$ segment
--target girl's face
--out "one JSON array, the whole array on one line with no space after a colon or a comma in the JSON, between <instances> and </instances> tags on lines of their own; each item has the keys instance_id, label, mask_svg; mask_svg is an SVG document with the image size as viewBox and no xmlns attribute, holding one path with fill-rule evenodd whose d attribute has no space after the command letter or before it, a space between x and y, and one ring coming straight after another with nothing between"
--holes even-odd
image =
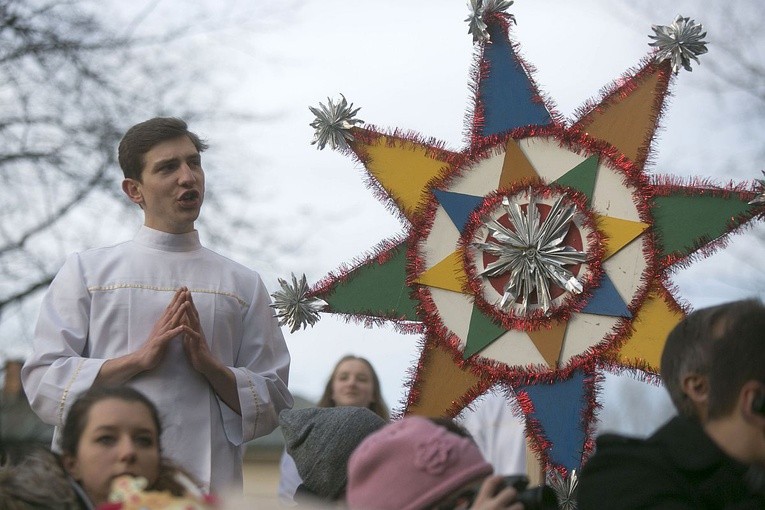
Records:
<instances>
[{"instance_id":1,"label":"girl's face","mask_svg":"<svg viewBox=\"0 0 765 510\"><path fill-rule=\"evenodd\" d=\"M95 506L107 501L112 481L118 476L127 474L147 478L149 488L155 483L158 477L160 458L158 432L149 409L141 402L127 402L121 399L109 398L98 402L92 406L88 414L87 421L78 443L76 455L64 455L64 465L72 477L79 482Z\"/></svg>"},{"instance_id":2,"label":"girl's face","mask_svg":"<svg viewBox=\"0 0 765 510\"><path fill-rule=\"evenodd\" d=\"M362 361L355 359L350 359L343 362L338 366L332 381L332 399L336 406L355 406L368 408L373 401L374 387L373 377L370 368Z\"/></svg>"}]
</instances>

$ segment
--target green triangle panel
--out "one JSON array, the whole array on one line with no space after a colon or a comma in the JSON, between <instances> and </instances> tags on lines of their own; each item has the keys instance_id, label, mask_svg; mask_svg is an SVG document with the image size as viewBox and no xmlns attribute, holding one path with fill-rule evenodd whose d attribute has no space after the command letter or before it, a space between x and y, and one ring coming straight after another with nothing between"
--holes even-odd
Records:
<instances>
[{"instance_id":1,"label":"green triangle panel","mask_svg":"<svg viewBox=\"0 0 765 510\"><path fill-rule=\"evenodd\" d=\"M463 360L480 351L489 345L507 331L504 327L498 325L480 311L478 307L474 306L470 322L465 348L463 354Z\"/></svg>"},{"instance_id":2,"label":"green triangle panel","mask_svg":"<svg viewBox=\"0 0 765 510\"><path fill-rule=\"evenodd\" d=\"M344 280L334 284L326 295L319 296L329 303L329 312L364 315L415 321L419 320L416 311L417 301L410 298L410 289L406 284L406 244L403 243L391 249L392 255L390 259L381 264L374 260L369 261L351 271Z\"/></svg>"},{"instance_id":3,"label":"green triangle panel","mask_svg":"<svg viewBox=\"0 0 765 510\"><path fill-rule=\"evenodd\" d=\"M573 188L581 192L587 196L587 205L589 206L593 196L599 161L597 156L591 156L570 170L555 181L556 184Z\"/></svg>"},{"instance_id":4,"label":"green triangle panel","mask_svg":"<svg viewBox=\"0 0 765 510\"><path fill-rule=\"evenodd\" d=\"M727 197L704 195L691 196L686 193L679 193L667 196L656 196L653 202L652 211L654 227L659 243L658 247L661 257L672 254L683 256L690 254L701 244L722 236L742 221L735 220L740 215L745 214L750 207L745 199L740 198L733 194Z\"/></svg>"}]
</instances>

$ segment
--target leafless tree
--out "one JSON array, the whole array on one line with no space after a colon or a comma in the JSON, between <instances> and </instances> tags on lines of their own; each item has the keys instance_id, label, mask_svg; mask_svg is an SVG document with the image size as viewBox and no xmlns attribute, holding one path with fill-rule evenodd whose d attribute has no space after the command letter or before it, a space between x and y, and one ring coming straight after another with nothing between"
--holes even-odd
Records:
<instances>
[{"instance_id":1,"label":"leafless tree","mask_svg":"<svg viewBox=\"0 0 765 510\"><path fill-rule=\"evenodd\" d=\"M0 329L5 337L10 333L2 327L10 309L19 306L49 284L67 253L100 244L101 239L112 239L114 229L119 229L126 215L138 214L120 194L116 147L124 130L135 122L157 115L181 116L188 121L222 115L208 99L212 94L208 85L199 85L200 63L168 50L172 42L187 34L193 20L188 20L144 35L138 29L158 2L148 2L142 12L127 18L106 8L104 3L73 0L0 0L0 283ZM236 218L239 229L253 229L247 218ZM253 118L239 116L231 122L249 122ZM200 87L205 87L205 101L198 101Z\"/></svg>"},{"instance_id":2,"label":"leafless tree","mask_svg":"<svg viewBox=\"0 0 765 510\"><path fill-rule=\"evenodd\" d=\"M761 21L765 15L765 4L757 0L734 0L723 3L702 3L690 0L681 0L669 3L658 0L649 0L645 2L622 2L619 19L630 20L629 27L648 27L652 24L667 25L678 15L689 17L705 26L710 53L700 56L701 63L697 68L702 77L694 77L693 86L703 90L709 94L708 98L727 102L725 111L729 113L728 121L748 128L753 123L762 125L765 121L765 36L762 31ZM635 18L640 19L645 23L634 23ZM760 154L765 154L765 147L761 147ZM736 110L740 115L731 115Z\"/></svg>"},{"instance_id":3,"label":"leafless tree","mask_svg":"<svg viewBox=\"0 0 765 510\"><path fill-rule=\"evenodd\" d=\"M714 36L710 35L715 51L720 53L718 57L710 59L708 64L715 79L707 84L714 93L740 93L743 102L748 103L750 113L753 108L761 122L765 117L765 37L762 33L761 21L765 15L765 5L755 0L739 0L728 4L711 6L720 32Z\"/></svg>"}]
</instances>

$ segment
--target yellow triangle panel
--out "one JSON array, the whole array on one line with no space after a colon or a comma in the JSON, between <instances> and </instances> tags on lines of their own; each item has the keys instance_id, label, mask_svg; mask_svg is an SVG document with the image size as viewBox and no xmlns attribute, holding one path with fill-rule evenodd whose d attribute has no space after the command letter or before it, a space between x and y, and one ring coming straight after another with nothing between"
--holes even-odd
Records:
<instances>
[{"instance_id":1,"label":"yellow triangle panel","mask_svg":"<svg viewBox=\"0 0 765 510\"><path fill-rule=\"evenodd\" d=\"M433 417L440 417L448 415L450 410L467 394L473 389L479 386L480 378L471 372L461 368L456 365L451 353L437 345L426 351L423 357L421 368L418 373L419 381L418 385L419 397L416 403L411 403L405 413Z\"/></svg>"},{"instance_id":2,"label":"yellow triangle panel","mask_svg":"<svg viewBox=\"0 0 765 510\"><path fill-rule=\"evenodd\" d=\"M557 368L568 322L563 321L555 324L550 328L543 328L533 331L528 331L527 334L552 370Z\"/></svg>"},{"instance_id":3,"label":"yellow triangle panel","mask_svg":"<svg viewBox=\"0 0 765 510\"><path fill-rule=\"evenodd\" d=\"M655 372L659 371L661 354L668 334L684 317L666 291L662 292L651 291L633 321L633 333L621 349L619 353L619 360L625 364L645 367Z\"/></svg>"},{"instance_id":4,"label":"yellow triangle panel","mask_svg":"<svg viewBox=\"0 0 765 510\"><path fill-rule=\"evenodd\" d=\"M456 251L431 268L422 273L414 282L424 285L461 293L465 293L464 286L467 281L467 276L465 272L462 257L460 251Z\"/></svg>"},{"instance_id":5,"label":"yellow triangle panel","mask_svg":"<svg viewBox=\"0 0 765 510\"><path fill-rule=\"evenodd\" d=\"M604 260L609 258L625 246L642 234L650 225L645 223L605 216L600 216L597 221L599 229L606 235L605 246Z\"/></svg>"},{"instance_id":6,"label":"yellow triangle panel","mask_svg":"<svg viewBox=\"0 0 765 510\"><path fill-rule=\"evenodd\" d=\"M448 163L438 158L439 152L430 147L404 139L385 136L380 136L368 143L358 141L353 144L354 151L363 154L367 171L377 180L408 219L412 220L415 214L428 200L428 183L451 167ZM439 151L442 157L446 153Z\"/></svg>"},{"instance_id":7,"label":"yellow triangle panel","mask_svg":"<svg viewBox=\"0 0 765 510\"><path fill-rule=\"evenodd\" d=\"M540 180L539 175L514 139L508 138L506 145L506 152L500 177L499 188L507 188L524 180Z\"/></svg>"},{"instance_id":8,"label":"yellow triangle panel","mask_svg":"<svg viewBox=\"0 0 765 510\"><path fill-rule=\"evenodd\" d=\"M642 76L633 78L638 84L632 91L629 84L616 91L599 106L582 118L576 125L586 131L590 137L607 142L642 167L646 154L641 149L647 149L657 125L659 109L667 90L669 75L669 65L661 65Z\"/></svg>"}]
</instances>

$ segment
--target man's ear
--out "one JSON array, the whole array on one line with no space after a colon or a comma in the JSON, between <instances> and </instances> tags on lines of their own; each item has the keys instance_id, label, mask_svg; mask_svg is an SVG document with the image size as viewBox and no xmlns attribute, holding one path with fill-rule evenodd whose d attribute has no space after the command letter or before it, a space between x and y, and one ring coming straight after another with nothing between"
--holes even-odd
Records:
<instances>
[{"instance_id":1,"label":"man's ear","mask_svg":"<svg viewBox=\"0 0 765 510\"><path fill-rule=\"evenodd\" d=\"M697 374L687 374L682 380L682 390L694 403L699 404L706 403L708 399L709 389L707 377Z\"/></svg>"},{"instance_id":2,"label":"man's ear","mask_svg":"<svg viewBox=\"0 0 765 510\"><path fill-rule=\"evenodd\" d=\"M65 470L74 480L80 480L79 466L76 457L72 455L68 454L62 454L62 459L61 457L62 464Z\"/></svg>"},{"instance_id":3,"label":"man's ear","mask_svg":"<svg viewBox=\"0 0 765 510\"><path fill-rule=\"evenodd\" d=\"M144 201L143 199L140 182L134 179L130 178L125 178L122 182L122 190L132 202L137 204L142 205Z\"/></svg>"},{"instance_id":4,"label":"man's ear","mask_svg":"<svg viewBox=\"0 0 765 510\"><path fill-rule=\"evenodd\" d=\"M743 413L749 418L757 419L765 425L765 386L761 383L757 381L748 381L743 386L740 394L743 401Z\"/></svg>"},{"instance_id":5,"label":"man's ear","mask_svg":"<svg viewBox=\"0 0 765 510\"><path fill-rule=\"evenodd\" d=\"M753 380L749 380L743 384L739 393L737 405L738 412L745 421L765 431L765 409L762 408L765 406L765 385L759 381Z\"/></svg>"},{"instance_id":6,"label":"man's ear","mask_svg":"<svg viewBox=\"0 0 765 510\"><path fill-rule=\"evenodd\" d=\"M759 390L754 396L752 402L751 408L753 412L761 415L765 416L765 392Z\"/></svg>"}]
</instances>

